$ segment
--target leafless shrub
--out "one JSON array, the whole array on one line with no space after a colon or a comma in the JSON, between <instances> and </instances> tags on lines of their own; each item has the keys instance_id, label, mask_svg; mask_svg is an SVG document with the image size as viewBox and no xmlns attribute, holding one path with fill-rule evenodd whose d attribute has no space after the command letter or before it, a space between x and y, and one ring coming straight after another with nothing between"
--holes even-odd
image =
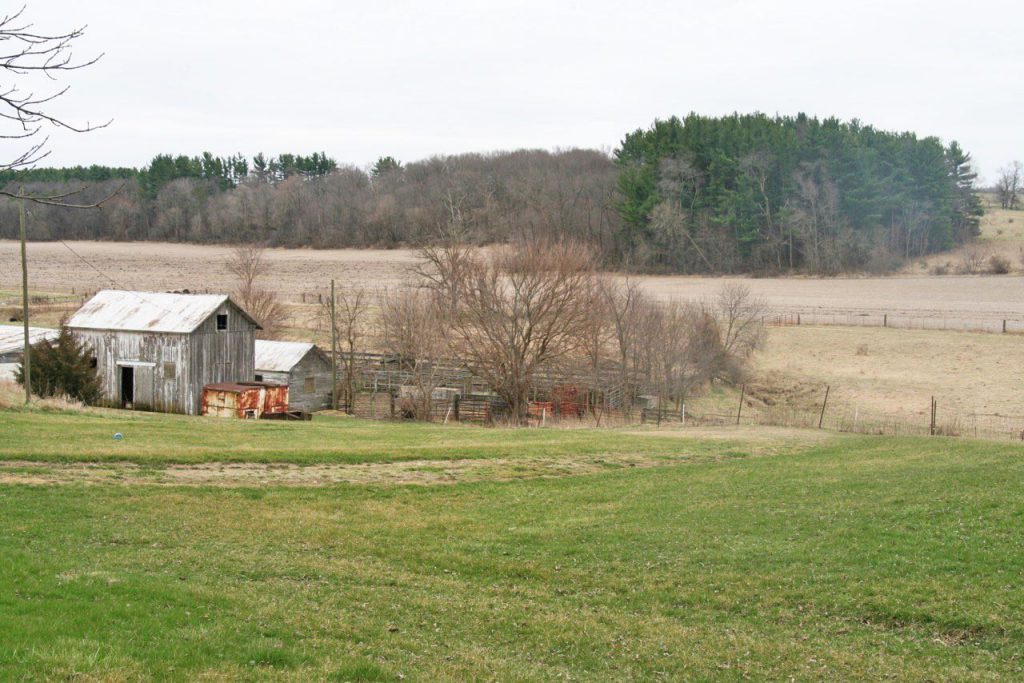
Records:
<instances>
[{"instance_id":1,"label":"leafless shrub","mask_svg":"<svg viewBox=\"0 0 1024 683\"><path fill-rule=\"evenodd\" d=\"M662 407L671 402L678 406L685 402L694 389L707 383L727 369L729 355L723 343L724 335L719 323L711 313L696 305L674 302L651 311L644 326L644 344L648 350L650 373L648 384L653 387Z\"/></svg>"},{"instance_id":2,"label":"leafless shrub","mask_svg":"<svg viewBox=\"0 0 1024 683\"><path fill-rule=\"evenodd\" d=\"M404 397L406 407L416 419L431 420L434 392L441 383L443 376L442 365L450 353L449 323L448 310L443 304L443 300L430 290L408 286L400 289L386 292L382 296L379 316L382 346L386 351L399 357L412 382L412 393Z\"/></svg>"},{"instance_id":3,"label":"leafless shrub","mask_svg":"<svg viewBox=\"0 0 1024 683\"><path fill-rule=\"evenodd\" d=\"M951 262L948 261L944 263L933 265L929 270L929 275L942 276L947 275L954 270Z\"/></svg>"},{"instance_id":4,"label":"leafless shrub","mask_svg":"<svg viewBox=\"0 0 1024 683\"><path fill-rule=\"evenodd\" d=\"M286 310L279 300L276 291L262 286L262 282L269 276L268 267L264 259L264 248L250 245L235 248L225 265L228 271L236 277L236 286L233 296L236 302L263 327L257 334L260 338L273 339L278 336L286 318Z\"/></svg>"},{"instance_id":5,"label":"leafless shrub","mask_svg":"<svg viewBox=\"0 0 1024 683\"><path fill-rule=\"evenodd\" d=\"M986 257L982 250L972 247L968 247L963 250L958 268L958 273L963 274L978 274L984 270Z\"/></svg>"},{"instance_id":6,"label":"leafless shrub","mask_svg":"<svg viewBox=\"0 0 1024 683\"><path fill-rule=\"evenodd\" d=\"M993 254L988 261L988 272L992 274L1008 274L1011 269L1011 264L1010 260L1003 256L998 254Z\"/></svg>"}]
</instances>

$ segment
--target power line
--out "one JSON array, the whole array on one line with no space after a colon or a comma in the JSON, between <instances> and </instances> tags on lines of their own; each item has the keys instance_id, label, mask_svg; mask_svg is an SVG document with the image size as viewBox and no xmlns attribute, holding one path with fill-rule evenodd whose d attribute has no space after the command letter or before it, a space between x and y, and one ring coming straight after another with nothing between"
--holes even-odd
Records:
<instances>
[{"instance_id":1,"label":"power line","mask_svg":"<svg viewBox=\"0 0 1024 683\"><path fill-rule=\"evenodd\" d=\"M105 278L119 289L134 296L139 299L163 311L172 315L177 315L178 313L166 308L147 298L132 289L127 287L92 263L73 249L65 241L57 239L57 241L76 257L88 266Z\"/></svg>"}]
</instances>

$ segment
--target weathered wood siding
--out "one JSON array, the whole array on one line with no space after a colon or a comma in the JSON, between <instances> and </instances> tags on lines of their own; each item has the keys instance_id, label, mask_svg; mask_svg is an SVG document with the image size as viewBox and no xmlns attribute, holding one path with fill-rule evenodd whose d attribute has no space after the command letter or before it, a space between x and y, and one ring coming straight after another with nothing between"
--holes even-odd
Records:
<instances>
[{"instance_id":1,"label":"weathered wood siding","mask_svg":"<svg viewBox=\"0 0 1024 683\"><path fill-rule=\"evenodd\" d=\"M121 401L120 368L127 365L135 368L135 395L134 408L164 412L200 414L203 386L212 383L250 381L254 372L255 325L244 317L236 307L227 302L194 331L187 334L104 330L74 329L76 336L90 346L97 360L97 368L107 403L118 407ZM217 330L217 314L228 314L228 330ZM164 363L174 363L173 373L169 372Z\"/></svg>"},{"instance_id":2,"label":"weathered wood siding","mask_svg":"<svg viewBox=\"0 0 1024 683\"><path fill-rule=\"evenodd\" d=\"M262 381L289 385L289 411L313 412L330 407L331 382L330 378L331 370L330 363L316 349L312 349L288 372L257 370L256 374ZM306 392L306 380L310 376L314 381L314 391Z\"/></svg>"},{"instance_id":3,"label":"weathered wood siding","mask_svg":"<svg viewBox=\"0 0 1024 683\"><path fill-rule=\"evenodd\" d=\"M205 385L215 383L251 381L254 376L255 342L255 325L245 318L237 308L226 302L190 335L189 374L191 379L190 404L188 413L199 414L201 408L202 392ZM217 317L221 314L228 314L228 330L217 330Z\"/></svg>"},{"instance_id":4,"label":"weathered wood siding","mask_svg":"<svg viewBox=\"0 0 1024 683\"><path fill-rule=\"evenodd\" d=\"M121 395L120 378L121 366L135 367L135 398L134 405L136 409L183 413L190 412L187 370L189 363L188 335L180 334L93 330L75 330L76 336L90 347L97 360L97 370L108 405L120 406ZM165 377L164 363L175 363L174 377Z\"/></svg>"}]
</instances>

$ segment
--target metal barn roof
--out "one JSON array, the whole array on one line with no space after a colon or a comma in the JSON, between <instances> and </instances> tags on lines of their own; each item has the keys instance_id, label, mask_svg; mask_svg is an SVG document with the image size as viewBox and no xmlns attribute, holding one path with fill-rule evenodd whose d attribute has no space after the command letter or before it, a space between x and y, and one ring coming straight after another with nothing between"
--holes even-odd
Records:
<instances>
[{"instance_id":1,"label":"metal barn roof","mask_svg":"<svg viewBox=\"0 0 1024 683\"><path fill-rule=\"evenodd\" d=\"M98 292L73 315L66 325L72 328L147 332L190 333L197 328L225 302L230 300L227 295L207 295L103 290ZM245 317L255 323L250 316L239 308Z\"/></svg>"},{"instance_id":2,"label":"metal barn roof","mask_svg":"<svg viewBox=\"0 0 1024 683\"><path fill-rule=\"evenodd\" d=\"M22 351L24 342L24 330L22 326L13 326L2 325L0 328L0 354ZM55 329L36 327L29 327L29 334L30 343L34 344L43 339L55 339L58 335L59 331Z\"/></svg>"},{"instance_id":3,"label":"metal barn roof","mask_svg":"<svg viewBox=\"0 0 1024 683\"><path fill-rule=\"evenodd\" d=\"M255 371L288 372L306 356L316 346L311 343L287 342L260 340L255 341Z\"/></svg>"}]
</instances>

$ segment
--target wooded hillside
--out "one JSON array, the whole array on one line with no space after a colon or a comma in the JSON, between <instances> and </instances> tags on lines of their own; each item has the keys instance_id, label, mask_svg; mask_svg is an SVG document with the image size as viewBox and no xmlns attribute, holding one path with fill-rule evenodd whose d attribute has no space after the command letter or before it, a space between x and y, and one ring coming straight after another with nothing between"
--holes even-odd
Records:
<instances>
[{"instance_id":1,"label":"wooded hillside","mask_svg":"<svg viewBox=\"0 0 1024 683\"><path fill-rule=\"evenodd\" d=\"M501 243L529 237L568 238L589 244L609 267L684 273L887 271L904 260L955 246L977 235L981 205L976 196L969 156L956 144L906 133L887 133L859 123L754 114L714 118L692 115L660 121L628 134L612 157L596 150L531 150L436 157L403 165L392 157L383 157L368 171L340 164L323 153L272 157L158 156L141 169L96 166L0 173L0 186L20 186L39 193L85 186L80 199L95 201L122 187L101 211L71 211L57 207L33 206L29 229L33 239L153 240L208 243L259 243L289 247L382 247L436 243L451 237L470 244ZM0 201L0 239L17 237L16 206Z\"/></svg>"}]
</instances>

